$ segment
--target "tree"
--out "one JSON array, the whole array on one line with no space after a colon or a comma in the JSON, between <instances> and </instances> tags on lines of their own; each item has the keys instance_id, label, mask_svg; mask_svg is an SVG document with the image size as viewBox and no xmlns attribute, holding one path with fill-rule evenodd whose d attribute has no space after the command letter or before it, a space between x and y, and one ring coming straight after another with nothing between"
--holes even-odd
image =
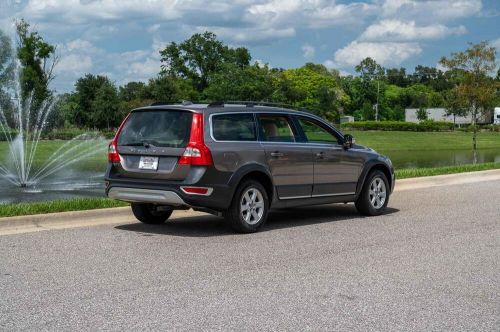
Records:
<instances>
[{"instance_id":1,"label":"tree","mask_svg":"<svg viewBox=\"0 0 500 332\"><path fill-rule=\"evenodd\" d=\"M407 90L404 88L396 85L387 85L384 96L384 104L386 104L387 110L387 120L405 121L405 108L407 105L407 100L405 92Z\"/></svg>"},{"instance_id":2,"label":"tree","mask_svg":"<svg viewBox=\"0 0 500 332\"><path fill-rule=\"evenodd\" d=\"M378 64L375 60L369 57L367 57L360 62L360 64L355 66L355 70L365 79L369 80L381 78L384 76L384 68Z\"/></svg>"},{"instance_id":3,"label":"tree","mask_svg":"<svg viewBox=\"0 0 500 332\"><path fill-rule=\"evenodd\" d=\"M446 116L453 116L453 123L456 124L456 117L464 117L469 113L467 108L458 94L456 89L452 89L445 92L444 97L444 103L446 111Z\"/></svg>"},{"instance_id":4,"label":"tree","mask_svg":"<svg viewBox=\"0 0 500 332\"><path fill-rule=\"evenodd\" d=\"M492 78L488 76L496 67L496 49L488 44L488 42L482 42L477 44L471 44L467 50L452 54L450 58L442 57L440 62L443 66L457 72L459 76L459 84L454 88L457 97L461 100L472 116L474 163L477 163L477 127L478 115L486 113L489 109L496 96L496 85Z\"/></svg>"},{"instance_id":5,"label":"tree","mask_svg":"<svg viewBox=\"0 0 500 332\"><path fill-rule=\"evenodd\" d=\"M41 102L52 95L48 85L54 77L53 70L58 61L58 57L55 55L56 47L44 41L38 32L31 30L30 24L23 19L15 23L18 38L17 53L21 66L20 77L23 101L30 95L33 94L33 99L32 104L35 108L39 106Z\"/></svg>"},{"instance_id":6,"label":"tree","mask_svg":"<svg viewBox=\"0 0 500 332\"><path fill-rule=\"evenodd\" d=\"M436 91L441 91L449 89L454 85L450 80L449 74L445 73L442 71L434 67L429 67L420 65L416 65L414 73L409 77L413 84L418 83L423 84L430 87Z\"/></svg>"},{"instance_id":7,"label":"tree","mask_svg":"<svg viewBox=\"0 0 500 332\"><path fill-rule=\"evenodd\" d=\"M372 102L375 115L375 119L377 120L380 112L380 97L384 92L385 88L385 84L383 83L385 79L385 69L377 63L373 58L367 57L360 62L360 64L355 67L356 72L360 73L362 80L362 90L364 95L364 99ZM363 106L364 112L365 114L367 109L366 106Z\"/></svg>"},{"instance_id":8,"label":"tree","mask_svg":"<svg viewBox=\"0 0 500 332\"><path fill-rule=\"evenodd\" d=\"M274 94L275 101L293 104L294 106L301 107L316 111L321 115L332 121L338 120L339 114L339 108L346 99L345 95L339 84L339 78L336 72L332 72L322 65L307 63L303 67L285 70L277 75L275 81L277 88Z\"/></svg>"},{"instance_id":9,"label":"tree","mask_svg":"<svg viewBox=\"0 0 500 332\"><path fill-rule=\"evenodd\" d=\"M249 66L241 67L234 64L225 64L220 72L215 74L209 86L204 91L205 98L212 101L239 100L268 101L272 99L272 95L274 90L272 78L268 65L261 66L257 64Z\"/></svg>"},{"instance_id":10,"label":"tree","mask_svg":"<svg viewBox=\"0 0 500 332\"><path fill-rule=\"evenodd\" d=\"M430 106L430 94L432 93L432 89L427 86L423 84L417 83L419 84L414 84L405 89L405 93L406 93L409 99L410 104L408 106L416 108L426 108Z\"/></svg>"},{"instance_id":11,"label":"tree","mask_svg":"<svg viewBox=\"0 0 500 332\"><path fill-rule=\"evenodd\" d=\"M392 84L401 87L405 87L408 85L408 81L405 68L392 68L386 70L386 75L388 84Z\"/></svg>"},{"instance_id":12,"label":"tree","mask_svg":"<svg viewBox=\"0 0 500 332\"><path fill-rule=\"evenodd\" d=\"M169 75L160 75L157 77L149 80L146 90L146 96L153 101L175 103L184 100L198 100L199 93L194 89L190 80Z\"/></svg>"},{"instance_id":13,"label":"tree","mask_svg":"<svg viewBox=\"0 0 500 332\"><path fill-rule=\"evenodd\" d=\"M120 100L129 102L128 101L145 99L146 97L147 90L146 85L144 82L129 82L123 86L119 86L119 96Z\"/></svg>"},{"instance_id":14,"label":"tree","mask_svg":"<svg viewBox=\"0 0 500 332\"><path fill-rule=\"evenodd\" d=\"M69 128L74 126L75 124L74 116L78 107L75 93L64 93L57 96L57 99L54 105L54 109L51 113L51 117L50 122L54 128Z\"/></svg>"},{"instance_id":15,"label":"tree","mask_svg":"<svg viewBox=\"0 0 500 332\"><path fill-rule=\"evenodd\" d=\"M427 110L426 109L422 107L422 108L417 109L416 114L418 120L420 121L424 121L428 119L428 115L429 115Z\"/></svg>"},{"instance_id":16,"label":"tree","mask_svg":"<svg viewBox=\"0 0 500 332\"><path fill-rule=\"evenodd\" d=\"M72 116L75 125L82 127L109 128L118 124L119 120L118 113L118 103L117 92L115 87L108 77L99 75L88 74L76 81L75 88L75 102L79 106L71 110L75 113Z\"/></svg>"},{"instance_id":17,"label":"tree","mask_svg":"<svg viewBox=\"0 0 500 332\"><path fill-rule=\"evenodd\" d=\"M246 48L231 48L219 41L214 33L208 31L202 34L197 33L193 35L188 39L179 44L173 42L167 45L165 49L160 51L161 57L161 64L162 73L171 76L190 79L197 90L201 92L208 86L214 74L221 70L223 64L230 63L241 67L249 65L251 58L250 54Z\"/></svg>"},{"instance_id":18,"label":"tree","mask_svg":"<svg viewBox=\"0 0 500 332\"><path fill-rule=\"evenodd\" d=\"M0 30L0 108L4 115L8 125L12 127L14 126L13 108L11 96L7 91L12 88L13 84L14 76L15 59L10 38Z\"/></svg>"},{"instance_id":19,"label":"tree","mask_svg":"<svg viewBox=\"0 0 500 332\"><path fill-rule=\"evenodd\" d=\"M11 41L9 37L0 30L0 89L3 90L10 87L12 83L13 79L15 62L14 61L14 56Z\"/></svg>"},{"instance_id":20,"label":"tree","mask_svg":"<svg viewBox=\"0 0 500 332\"><path fill-rule=\"evenodd\" d=\"M106 79L98 89L91 104L93 112L92 115L92 121L95 127L102 129L105 128L108 130L119 125L120 120L118 109L119 111L119 102L117 90L113 83Z\"/></svg>"}]
</instances>

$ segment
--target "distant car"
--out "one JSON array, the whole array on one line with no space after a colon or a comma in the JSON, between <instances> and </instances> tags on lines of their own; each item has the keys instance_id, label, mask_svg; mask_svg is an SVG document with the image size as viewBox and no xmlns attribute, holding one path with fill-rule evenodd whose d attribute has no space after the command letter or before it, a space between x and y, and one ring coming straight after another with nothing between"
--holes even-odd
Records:
<instances>
[{"instance_id":1,"label":"distant car","mask_svg":"<svg viewBox=\"0 0 500 332\"><path fill-rule=\"evenodd\" d=\"M156 224L166 222L173 210L191 208L225 217L237 232L256 232L266 221L269 209L346 202L354 202L359 212L365 215L379 215L384 212L395 184L394 170L390 160L370 149L353 143L352 136L343 134L323 119L307 112L249 102L244 104L192 104L156 105L135 109L127 116L109 147L109 162L105 178L107 195L114 199L130 202L134 216L143 223Z\"/></svg>"}]
</instances>

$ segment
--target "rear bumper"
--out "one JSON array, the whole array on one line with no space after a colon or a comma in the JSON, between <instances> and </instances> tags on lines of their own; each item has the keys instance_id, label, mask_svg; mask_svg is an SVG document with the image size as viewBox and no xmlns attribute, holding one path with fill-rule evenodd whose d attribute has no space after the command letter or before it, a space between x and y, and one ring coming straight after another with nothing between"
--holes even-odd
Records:
<instances>
[{"instance_id":1,"label":"rear bumper","mask_svg":"<svg viewBox=\"0 0 500 332\"><path fill-rule=\"evenodd\" d=\"M221 172L212 167L192 167L190 172L186 177L184 181L171 181L160 179L133 178L120 176L114 171L113 166L109 163L105 178L106 184L105 194L110 198L129 202L139 203L143 202L182 208L188 207L197 208L206 208L211 210L220 211L227 209L230 204L233 191L232 187L228 183L230 173ZM189 193L182 189L184 187L194 187L200 187L209 188L209 193L203 194Z\"/></svg>"},{"instance_id":2,"label":"rear bumper","mask_svg":"<svg viewBox=\"0 0 500 332\"><path fill-rule=\"evenodd\" d=\"M172 191L135 188L115 187L111 187L107 193L108 197L113 199L125 201L130 202L140 202L162 204L174 206L187 206L188 204L176 193Z\"/></svg>"}]
</instances>

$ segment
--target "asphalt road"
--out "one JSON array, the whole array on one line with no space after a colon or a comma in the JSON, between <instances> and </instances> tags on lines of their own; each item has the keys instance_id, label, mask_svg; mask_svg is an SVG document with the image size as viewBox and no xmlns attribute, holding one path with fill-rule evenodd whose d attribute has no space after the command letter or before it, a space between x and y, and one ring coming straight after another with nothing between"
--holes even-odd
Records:
<instances>
[{"instance_id":1,"label":"asphalt road","mask_svg":"<svg viewBox=\"0 0 500 332\"><path fill-rule=\"evenodd\" d=\"M352 205L333 205L274 212L262 232L250 235L233 235L214 216L179 219L168 225L152 226L129 223L0 236L0 330L128 330L151 329L160 330L377 330L381 331L424 330L500 330L500 180L479 183L399 191L391 198L389 213L380 217L364 218L359 216Z\"/></svg>"}]
</instances>

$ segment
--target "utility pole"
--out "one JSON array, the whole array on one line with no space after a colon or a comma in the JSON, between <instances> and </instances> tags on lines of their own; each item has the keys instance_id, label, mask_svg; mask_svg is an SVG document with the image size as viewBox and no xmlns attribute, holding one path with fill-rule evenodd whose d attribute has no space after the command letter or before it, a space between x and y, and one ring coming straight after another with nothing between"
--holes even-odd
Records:
<instances>
[{"instance_id":1,"label":"utility pole","mask_svg":"<svg viewBox=\"0 0 500 332\"><path fill-rule=\"evenodd\" d=\"M378 77L377 78L377 101L375 107L375 121L378 121L379 105L379 97L380 85L380 81Z\"/></svg>"}]
</instances>

